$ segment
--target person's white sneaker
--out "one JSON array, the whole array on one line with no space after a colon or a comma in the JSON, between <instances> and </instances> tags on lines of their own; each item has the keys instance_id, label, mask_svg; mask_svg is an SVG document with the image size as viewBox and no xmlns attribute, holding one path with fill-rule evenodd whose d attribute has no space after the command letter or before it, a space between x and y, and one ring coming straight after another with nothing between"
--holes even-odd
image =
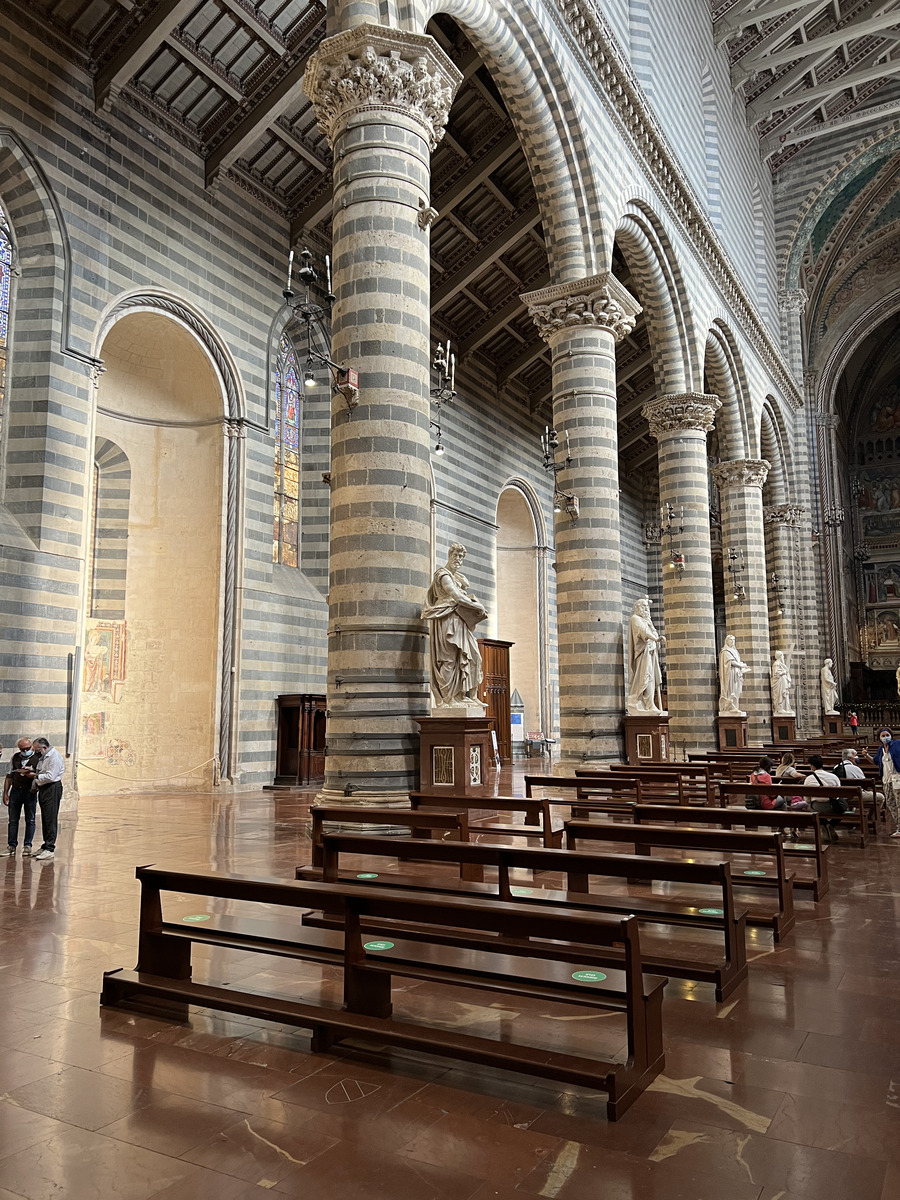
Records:
<instances>
[{"instance_id":1,"label":"person's white sneaker","mask_svg":"<svg viewBox=\"0 0 900 1200\"><path fill-rule=\"evenodd\" d=\"M54 858L54 851L45 849L41 849L37 854L33 855L34 861L46 861Z\"/></svg>"},{"instance_id":2,"label":"person's white sneaker","mask_svg":"<svg viewBox=\"0 0 900 1200\"><path fill-rule=\"evenodd\" d=\"M0 857L7 857L14 856L16 852L16 847L10 846L6 846L0 850Z\"/></svg>"}]
</instances>

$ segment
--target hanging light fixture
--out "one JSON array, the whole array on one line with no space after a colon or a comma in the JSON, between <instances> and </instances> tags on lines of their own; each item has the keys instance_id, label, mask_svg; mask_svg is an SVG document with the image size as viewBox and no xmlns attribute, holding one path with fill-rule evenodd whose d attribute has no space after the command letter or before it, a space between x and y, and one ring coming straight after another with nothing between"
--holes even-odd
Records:
<instances>
[{"instance_id":1,"label":"hanging light fixture","mask_svg":"<svg viewBox=\"0 0 900 1200\"><path fill-rule=\"evenodd\" d=\"M331 357L331 339L325 325L325 318L330 315L336 297L332 290L330 257L324 256L327 290L323 304L313 303L309 290L319 279L309 248L304 248L300 255L300 265L297 274L304 289L302 297L296 300L293 285L294 250L289 252L287 284L283 292L284 299L292 314L305 326L307 358L303 378L304 389L310 390L318 386L313 367L320 363L328 369L331 378L332 392L343 396L350 416L359 399L359 379L357 370L335 363Z\"/></svg>"},{"instance_id":2,"label":"hanging light fixture","mask_svg":"<svg viewBox=\"0 0 900 1200\"><path fill-rule=\"evenodd\" d=\"M303 380L303 385L306 390L310 390L316 387L316 378L310 361L305 368Z\"/></svg>"},{"instance_id":3,"label":"hanging light fixture","mask_svg":"<svg viewBox=\"0 0 900 1200\"><path fill-rule=\"evenodd\" d=\"M442 441L441 412L442 406L453 401L457 394L455 388L455 376L456 356L451 351L451 345L449 337L445 343L437 342L432 368L437 378L436 385L429 388L429 393L434 403L435 414L429 421L431 427L437 431L437 440L433 453L437 456L441 456L445 453Z\"/></svg>"}]
</instances>

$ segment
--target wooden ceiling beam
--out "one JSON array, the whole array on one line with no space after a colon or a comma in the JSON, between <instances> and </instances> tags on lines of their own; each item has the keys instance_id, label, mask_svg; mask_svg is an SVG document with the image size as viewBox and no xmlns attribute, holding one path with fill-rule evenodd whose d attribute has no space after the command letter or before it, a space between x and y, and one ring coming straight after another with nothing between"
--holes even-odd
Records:
<instances>
[{"instance_id":1,"label":"wooden ceiling beam","mask_svg":"<svg viewBox=\"0 0 900 1200\"><path fill-rule=\"evenodd\" d=\"M140 70L162 46L168 34L178 27L198 6L199 0L159 0L150 9L145 17L131 32L121 47L108 61L101 63L95 81L95 104L98 109L108 107L116 98L121 90Z\"/></svg>"},{"instance_id":2,"label":"wooden ceiling beam","mask_svg":"<svg viewBox=\"0 0 900 1200\"><path fill-rule=\"evenodd\" d=\"M197 44L189 41L175 32L166 35L164 41L173 51L214 84L217 89L238 103L243 101L245 93L227 75L225 71L217 66L211 59L201 53Z\"/></svg>"},{"instance_id":3,"label":"wooden ceiling beam","mask_svg":"<svg viewBox=\"0 0 900 1200\"><path fill-rule=\"evenodd\" d=\"M281 33L266 18L261 12L257 12L246 0L219 0L220 4L235 16L261 41L267 45L269 49L282 56L288 51Z\"/></svg>"},{"instance_id":4,"label":"wooden ceiling beam","mask_svg":"<svg viewBox=\"0 0 900 1200\"><path fill-rule=\"evenodd\" d=\"M446 277L432 292L432 309L438 309L462 287L470 283L488 267L525 235L529 229L540 222L541 218L539 207L536 201L492 239L459 269Z\"/></svg>"}]
</instances>

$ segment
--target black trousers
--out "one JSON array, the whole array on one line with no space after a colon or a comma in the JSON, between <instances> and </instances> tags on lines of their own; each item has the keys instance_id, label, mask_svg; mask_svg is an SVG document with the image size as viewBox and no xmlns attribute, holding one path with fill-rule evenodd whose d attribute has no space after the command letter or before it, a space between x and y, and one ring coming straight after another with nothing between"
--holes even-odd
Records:
<instances>
[{"instance_id":1,"label":"black trousers","mask_svg":"<svg viewBox=\"0 0 900 1200\"><path fill-rule=\"evenodd\" d=\"M43 842L42 848L51 851L55 850L58 828L58 814L63 791L62 782L56 782L42 786L38 791L38 799L41 815Z\"/></svg>"}]
</instances>

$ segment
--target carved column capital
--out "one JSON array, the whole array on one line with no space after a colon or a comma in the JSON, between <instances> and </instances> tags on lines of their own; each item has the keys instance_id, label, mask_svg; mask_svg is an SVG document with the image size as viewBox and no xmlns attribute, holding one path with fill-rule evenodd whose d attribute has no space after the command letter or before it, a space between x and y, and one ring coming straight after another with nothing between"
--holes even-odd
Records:
<instances>
[{"instance_id":1,"label":"carved column capital","mask_svg":"<svg viewBox=\"0 0 900 1200\"><path fill-rule=\"evenodd\" d=\"M726 491L734 487L746 487L750 486L762 488L766 480L771 464L766 460L732 460L726 462L722 462L711 468L711 475L716 485L720 491Z\"/></svg>"},{"instance_id":2,"label":"carved column capital","mask_svg":"<svg viewBox=\"0 0 900 1200\"><path fill-rule=\"evenodd\" d=\"M794 313L801 314L805 312L808 302L808 294L803 288L778 292L778 303L779 311L784 314Z\"/></svg>"},{"instance_id":3,"label":"carved column capital","mask_svg":"<svg viewBox=\"0 0 900 1200\"><path fill-rule=\"evenodd\" d=\"M326 39L309 59L302 88L313 104L319 124L332 146L345 119L351 114L371 110L386 110L415 119L423 128L432 151L442 138L453 97L463 76L432 37L365 23Z\"/></svg>"},{"instance_id":4,"label":"carved column capital","mask_svg":"<svg viewBox=\"0 0 900 1200\"><path fill-rule=\"evenodd\" d=\"M692 430L707 433L713 428L716 414L722 403L717 396L692 392L661 396L642 405L642 413L649 423L651 435L658 440L666 434Z\"/></svg>"},{"instance_id":5,"label":"carved column capital","mask_svg":"<svg viewBox=\"0 0 900 1200\"><path fill-rule=\"evenodd\" d=\"M818 427L826 429L837 429L840 423L840 420L837 414L833 412L818 412L814 414L814 422Z\"/></svg>"},{"instance_id":6,"label":"carved column capital","mask_svg":"<svg viewBox=\"0 0 900 1200\"><path fill-rule=\"evenodd\" d=\"M805 510L801 505L791 504L783 504L764 507L764 521L769 524L779 524L789 528L798 528Z\"/></svg>"},{"instance_id":7,"label":"carved column capital","mask_svg":"<svg viewBox=\"0 0 900 1200\"><path fill-rule=\"evenodd\" d=\"M585 279L552 286L520 296L543 339L550 343L555 336L574 327L595 327L609 330L617 342L632 331L641 308L638 302L610 272Z\"/></svg>"}]
</instances>

